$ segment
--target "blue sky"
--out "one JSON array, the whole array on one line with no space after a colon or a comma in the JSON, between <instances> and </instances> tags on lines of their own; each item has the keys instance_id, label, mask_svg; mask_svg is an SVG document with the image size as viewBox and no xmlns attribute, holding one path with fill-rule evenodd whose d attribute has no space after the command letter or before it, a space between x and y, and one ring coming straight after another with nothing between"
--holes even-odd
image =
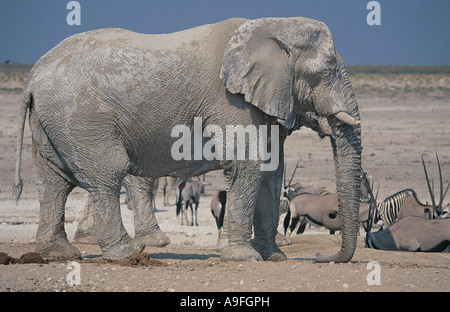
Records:
<instances>
[{"instance_id":1,"label":"blue sky","mask_svg":"<svg viewBox=\"0 0 450 312\"><path fill-rule=\"evenodd\" d=\"M369 0L168 0L78 0L81 7L81 26L69 26L65 20L70 11L65 8L69 0L1 0L0 13L0 62L7 60L18 62L35 62L46 52L65 38L73 34L93 29L108 27L119 27L143 33L168 33L209 23L214 23L232 17L242 17L246 18L304 16L325 22L331 30L338 50L347 65L367 64L380 65L450 65L450 0L379 0L381 8L381 26L368 26L366 18L370 11L365 8Z\"/></svg>"}]
</instances>

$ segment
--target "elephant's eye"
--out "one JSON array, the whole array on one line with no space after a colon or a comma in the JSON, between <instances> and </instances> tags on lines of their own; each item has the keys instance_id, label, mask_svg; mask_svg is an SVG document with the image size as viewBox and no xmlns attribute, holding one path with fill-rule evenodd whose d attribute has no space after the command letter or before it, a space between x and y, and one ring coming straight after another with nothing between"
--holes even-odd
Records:
<instances>
[{"instance_id":1,"label":"elephant's eye","mask_svg":"<svg viewBox=\"0 0 450 312\"><path fill-rule=\"evenodd\" d=\"M324 77L326 78L330 76L331 72L329 69L326 69L322 71L323 78Z\"/></svg>"}]
</instances>

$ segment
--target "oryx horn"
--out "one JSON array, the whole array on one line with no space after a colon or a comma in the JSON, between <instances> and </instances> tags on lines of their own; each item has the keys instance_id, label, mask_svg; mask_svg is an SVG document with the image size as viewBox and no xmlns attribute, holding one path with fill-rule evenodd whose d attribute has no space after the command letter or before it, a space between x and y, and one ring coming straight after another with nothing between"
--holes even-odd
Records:
<instances>
[{"instance_id":1,"label":"oryx horn","mask_svg":"<svg viewBox=\"0 0 450 312\"><path fill-rule=\"evenodd\" d=\"M439 174L440 184L440 197L438 206L437 206L440 211L438 212L439 216L442 212L442 207L443 201L448 191L450 184L450 182L449 182L445 191L444 193L443 190L443 181L441 168L440 163L437 152L435 152L437 161Z\"/></svg>"},{"instance_id":2,"label":"oryx horn","mask_svg":"<svg viewBox=\"0 0 450 312\"><path fill-rule=\"evenodd\" d=\"M429 190L430 196L432 203L433 211L433 215L434 217L434 213L437 211L436 206L434 195L434 194L430 185L430 183L428 175L425 164L423 156L423 153L421 156L423 166L426 179L427 183L428 190Z\"/></svg>"},{"instance_id":3,"label":"oryx horn","mask_svg":"<svg viewBox=\"0 0 450 312\"><path fill-rule=\"evenodd\" d=\"M300 158L299 158L296 165L294 169L294 171L289 182L287 186L289 186L290 188L291 184L291 183L293 179L295 174L298 167L299 161L300 163Z\"/></svg>"}]
</instances>

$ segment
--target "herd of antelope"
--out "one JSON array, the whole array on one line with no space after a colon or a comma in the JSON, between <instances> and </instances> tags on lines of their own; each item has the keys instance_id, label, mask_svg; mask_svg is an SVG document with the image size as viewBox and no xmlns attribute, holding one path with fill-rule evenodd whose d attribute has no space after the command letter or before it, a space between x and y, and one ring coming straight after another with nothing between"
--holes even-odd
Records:
<instances>
[{"instance_id":1,"label":"herd of antelope","mask_svg":"<svg viewBox=\"0 0 450 312\"><path fill-rule=\"evenodd\" d=\"M450 181L444 190L444 186L439 158L436 153L439 174L440 190L439 202L435 201L434 186L430 186L430 181L423 157L422 162L432 205L424 204L419 200L415 191L411 189L401 190L381 201L377 201L377 196L374 196L372 190L373 186L366 174L362 173L361 197L360 202L359 221L363 226L366 233L365 242L367 248L395 251L417 251L428 252L445 250L450 244L450 229L449 204L444 207L443 202L450 185ZM337 194L323 190L306 188L297 183L291 184L296 168L288 184L284 181L284 189L279 211L286 212L283 224L285 233L288 237L294 232L299 222L297 234L302 234L308 223L322 226L326 217L330 222L326 222L331 234L339 229L339 222L331 222L337 213ZM372 230L374 224L378 225L380 230L373 232Z\"/></svg>"},{"instance_id":2,"label":"herd of antelope","mask_svg":"<svg viewBox=\"0 0 450 312\"><path fill-rule=\"evenodd\" d=\"M411 189L405 189L394 193L382 201L377 201L377 194L373 195L373 179L362 171L361 196L360 200L359 221L366 233L365 244L367 248L395 251L408 251L437 252L445 250L450 244L450 225L449 202L444 207L443 202L450 186L450 181L445 188L438 156L436 153L439 176L439 184L440 194L437 202L434 195L434 186L430 180L422 155L422 162L427 184L431 199L431 205L420 201L415 191ZM328 191L323 188L312 188L293 181L298 165L298 161L288 183L286 180L286 164L284 175L282 192L280 200L280 216L284 216L283 221L284 235L287 242L293 233L302 234L308 225L323 226L327 218L326 226L332 234L340 230L340 222L332 222L337 214L337 194ZM205 175L202 181L198 176L197 181L180 181L174 178L166 177L162 188L164 193L164 206L169 205L169 196L171 192L176 194L176 214L181 220L181 224L189 224L187 217L187 209L191 209L191 220L190 225L198 226L197 211L201 195L205 194ZM213 197L210 204L211 212L216 222L218 233L217 245L219 243L224 224L227 191L219 190ZM373 232L374 227L379 228Z\"/></svg>"}]
</instances>

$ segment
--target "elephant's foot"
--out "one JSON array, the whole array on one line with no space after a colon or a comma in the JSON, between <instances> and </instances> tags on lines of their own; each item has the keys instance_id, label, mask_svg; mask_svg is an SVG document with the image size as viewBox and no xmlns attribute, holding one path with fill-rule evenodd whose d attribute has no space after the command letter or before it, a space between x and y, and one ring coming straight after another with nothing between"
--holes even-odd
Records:
<instances>
[{"instance_id":1,"label":"elephant's foot","mask_svg":"<svg viewBox=\"0 0 450 312\"><path fill-rule=\"evenodd\" d=\"M288 237L285 236L278 232L275 238L276 244L279 247L287 245L290 245L291 243Z\"/></svg>"},{"instance_id":2,"label":"elephant's foot","mask_svg":"<svg viewBox=\"0 0 450 312\"><path fill-rule=\"evenodd\" d=\"M134 237L134 241L139 244L142 244L146 246L157 247L162 247L166 246L170 243L170 239L160 230L150 234L142 235L137 235Z\"/></svg>"},{"instance_id":3,"label":"elephant's foot","mask_svg":"<svg viewBox=\"0 0 450 312\"><path fill-rule=\"evenodd\" d=\"M76 259L81 258L81 254L79 250L75 247L64 237L58 237L49 241L37 241L36 246L36 252L40 254L42 258L49 260L63 260Z\"/></svg>"},{"instance_id":4,"label":"elephant's foot","mask_svg":"<svg viewBox=\"0 0 450 312\"><path fill-rule=\"evenodd\" d=\"M139 253L143 251L145 247L145 244L138 243L131 238L126 234L122 239L122 240L117 243L111 247L107 248L102 248L102 257L109 260L122 260L130 258L131 255L136 252Z\"/></svg>"},{"instance_id":5,"label":"elephant's foot","mask_svg":"<svg viewBox=\"0 0 450 312\"><path fill-rule=\"evenodd\" d=\"M275 242L276 241L270 242L266 240L261 240L253 239L252 241L252 245L255 249L255 250L259 252L264 260L269 261L283 261L287 259L287 258L284 253L280 250Z\"/></svg>"},{"instance_id":6,"label":"elephant's foot","mask_svg":"<svg viewBox=\"0 0 450 312\"><path fill-rule=\"evenodd\" d=\"M229 245L224 248L223 249L221 253L221 260L224 261L259 261L263 259L259 253L253 248L249 245L237 245L229 246Z\"/></svg>"}]
</instances>

